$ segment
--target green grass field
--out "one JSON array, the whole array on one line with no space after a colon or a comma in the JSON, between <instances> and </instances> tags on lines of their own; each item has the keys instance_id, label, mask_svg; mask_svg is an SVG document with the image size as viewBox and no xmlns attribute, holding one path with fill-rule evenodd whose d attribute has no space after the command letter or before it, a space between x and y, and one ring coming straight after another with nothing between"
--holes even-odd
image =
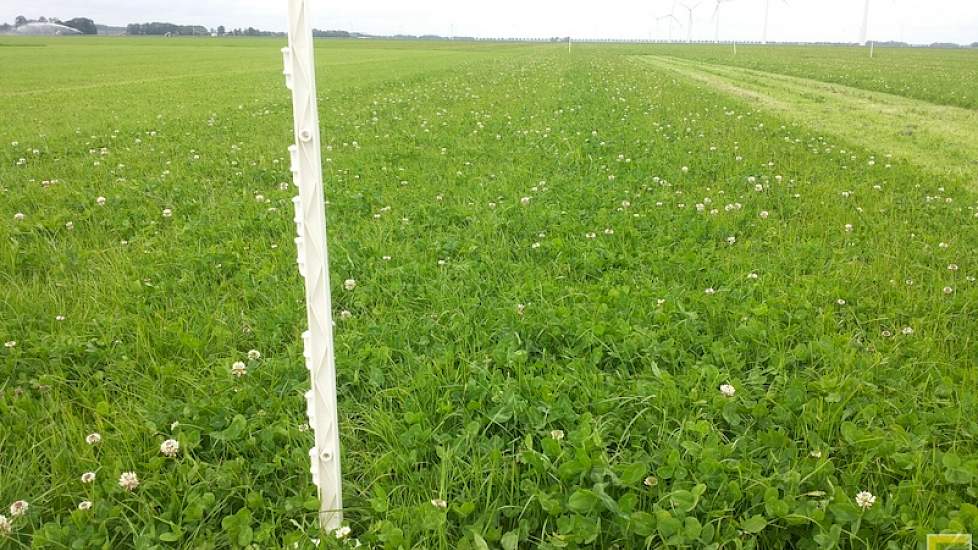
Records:
<instances>
[{"instance_id":1,"label":"green grass field","mask_svg":"<svg viewBox=\"0 0 978 550\"><path fill-rule=\"evenodd\" d=\"M284 85L277 39L0 39L0 358L0 511L11 524L1 548L285 548L342 547L438 549L533 548L922 549L928 532L978 533L978 184L969 170L938 170L919 161L944 150L932 140L873 141L886 124L870 119L859 134L838 133L703 80L641 57L716 63L726 49L635 46L550 45L320 41L317 52L336 333L345 512L352 534L343 542L317 532L315 488L310 481L301 335L306 326L302 283L296 269L287 147L292 139L291 99ZM966 126L975 106L974 52L883 50L876 62L904 70L882 88L911 100L962 108L954 122ZM857 50L770 48L741 49L737 66L825 81L879 93L881 69ZM119 487L120 474L132 471L141 483L131 492ZM160 444L171 437L181 445L175 458L161 455ZM799 69L798 58L819 59L820 70ZM845 100L832 95L837 119L847 115ZM21 516L6 508L19 499L30 504ZM231 376L235 361L247 362L247 376Z\"/></svg>"},{"instance_id":2,"label":"green grass field","mask_svg":"<svg viewBox=\"0 0 978 550\"><path fill-rule=\"evenodd\" d=\"M656 48L661 53L695 60L786 74L919 99L941 105L947 105L978 109L978 49L938 50L923 48L876 48L874 57L870 58L867 48L786 46L774 48L763 46L739 45L735 55L732 47L696 46L681 45Z\"/></svg>"}]
</instances>

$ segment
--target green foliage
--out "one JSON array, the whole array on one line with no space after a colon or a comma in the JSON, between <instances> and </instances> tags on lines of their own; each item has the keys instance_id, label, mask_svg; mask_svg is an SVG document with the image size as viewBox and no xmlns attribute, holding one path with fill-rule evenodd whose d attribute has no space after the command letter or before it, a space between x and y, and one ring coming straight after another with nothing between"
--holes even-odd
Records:
<instances>
[{"instance_id":1,"label":"green foliage","mask_svg":"<svg viewBox=\"0 0 978 550\"><path fill-rule=\"evenodd\" d=\"M971 181L929 176L900 159L817 133L634 60L628 48L452 44L325 41L317 49L331 253L346 522L364 548L492 548L913 548L930 532L978 530L978 405L974 314L978 305L976 195ZM278 40L91 39L81 48L33 39L44 48L2 48L4 118L0 134L0 339L16 343L0 351L0 505L28 499L31 509L13 521L12 548L279 548L350 547L355 543L318 533L303 393L308 387L300 336L306 321L296 269L287 147L292 137L290 99L282 83ZM117 482L127 470L139 474L140 486L127 492ZM162 456L159 445L171 437L181 444L175 457ZM247 375L231 376L234 361L246 361ZM103 435L98 446L84 443L92 431Z\"/></svg>"},{"instance_id":2,"label":"green foliage","mask_svg":"<svg viewBox=\"0 0 978 550\"><path fill-rule=\"evenodd\" d=\"M88 18L78 17L62 22L63 25L79 30L84 34L94 35L99 33L94 21Z\"/></svg>"}]
</instances>

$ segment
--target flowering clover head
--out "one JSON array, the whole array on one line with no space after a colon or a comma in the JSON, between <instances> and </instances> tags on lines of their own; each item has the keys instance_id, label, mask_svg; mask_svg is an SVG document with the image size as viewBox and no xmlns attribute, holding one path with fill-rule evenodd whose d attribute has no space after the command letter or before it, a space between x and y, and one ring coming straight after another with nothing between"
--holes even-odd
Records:
<instances>
[{"instance_id":1,"label":"flowering clover head","mask_svg":"<svg viewBox=\"0 0 978 550\"><path fill-rule=\"evenodd\" d=\"M118 483L124 489L128 491L134 491L140 484L137 474L134 472L128 471L130 472L123 472L120 476Z\"/></svg>"},{"instance_id":2,"label":"flowering clover head","mask_svg":"<svg viewBox=\"0 0 978 550\"><path fill-rule=\"evenodd\" d=\"M173 439L167 439L162 443L160 447L160 451L163 455L171 458L177 456L180 448L180 445L178 441Z\"/></svg>"},{"instance_id":3,"label":"flowering clover head","mask_svg":"<svg viewBox=\"0 0 978 550\"><path fill-rule=\"evenodd\" d=\"M871 507L875 504L876 500L876 496L871 493L867 491L862 491L856 495L855 500L856 504L862 508L867 509Z\"/></svg>"}]
</instances>

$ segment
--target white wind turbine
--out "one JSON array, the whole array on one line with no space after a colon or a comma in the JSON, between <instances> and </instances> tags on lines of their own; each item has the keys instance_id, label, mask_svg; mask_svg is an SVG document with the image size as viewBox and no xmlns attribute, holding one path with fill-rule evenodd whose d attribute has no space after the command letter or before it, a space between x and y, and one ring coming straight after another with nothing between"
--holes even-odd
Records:
<instances>
[{"instance_id":1,"label":"white wind turbine","mask_svg":"<svg viewBox=\"0 0 978 550\"><path fill-rule=\"evenodd\" d=\"M771 0L765 0L765 7L764 18L763 31L762 44L768 44L768 29L770 8ZM787 0L781 0L784 4L788 4Z\"/></svg>"},{"instance_id":2,"label":"white wind turbine","mask_svg":"<svg viewBox=\"0 0 978 550\"><path fill-rule=\"evenodd\" d=\"M674 0L669 13L656 18L657 25L661 20L666 20L668 25L668 38L671 43L673 39L673 25L674 23L681 28L681 23L675 15L675 11L677 2L678 1Z\"/></svg>"},{"instance_id":3,"label":"white wind turbine","mask_svg":"<svg viewBox=\"0 0 978 550\"><path fill-rule=\"evenodd\" d=\"M663 15L656 18L657 23L663 20L667 20L668 36L668 40L671 42L673 39L673 24L680 25L681 27L681 24L677 18L671 13L669 14Z\"/></svg>"},{"instance_id":4,"label":"white wind turbine","mask_svg":"<svg viewBox=\"0 0 978 550\"><path fill-rule=\"evenodd\" d=\"M869 20L870 10L870 0L865 0L864 5L863 18L860 31L860 43L863 45L870 45L870 57L874 57L875 42L869 40L868 37ZM902 35L902 24L901 26L901 37ZM895 6L895 0L892 2Z\"/></svg>"},{"instance_id":5,"label":"white wind turbine","mask_svg":"<svg viewBox=\"0 0 978 550\"><path fill-rule=\"evenodd\" d=\"M870 0L865 0L864 5L864 11L862 23L860 33L860 44L866 45L868 41L868 30L870 7Z\"/></svg>"},{"instance_id":6,"label":"white wind turbine","mask_svg":"<svg viewBox=\"0 0 978 550\"><path fill-rule=\"evenodd\" d=\"M701 4L697 3L691 6L684 3L680 5L688 11L687 36L687 42L692 44L693 18L693 13L696 8Z\"/></svg>"},{"instance_id":7,"label":"white wind turbine","mask_svg":"<svg viewBox=\"0 0 978 550\"><path fill-rule=\"evenodd\" d=\"M713 16L715 23L715 43L720 43L719 36L720 25L719 10L721 4L733 1L734 0L714 0L716 5L714 11Z\"/></svg>"}]
</instances>

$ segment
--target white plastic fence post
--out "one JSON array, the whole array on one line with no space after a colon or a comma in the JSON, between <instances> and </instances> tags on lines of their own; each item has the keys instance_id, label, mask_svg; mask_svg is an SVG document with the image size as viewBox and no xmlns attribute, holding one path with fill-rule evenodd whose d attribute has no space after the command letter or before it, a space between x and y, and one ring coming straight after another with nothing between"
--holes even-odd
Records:
<instances>
[{"instance_id":1,"label":"white plastic fence post","mask_svg":"<svg viewBox=\"0 0 978 550\"><path fill-rule=\"evenodd\" d=\"M317 487L320 501L319 521L321 529L332 532L342 524L341 473L331 301L326 234L325 204L323 186L313 47L309 0L288 0L289 8L288 47L282 49L286 86L292 90L295 144L289 147L294 182L300 193L294 198L299 272L304 278L307 309L308 331L303 334L305 363L310 373L311 389L306 394L309 423L314 433L315 445L310 451L312 480Z\"/></svg>"}]
</instances>

